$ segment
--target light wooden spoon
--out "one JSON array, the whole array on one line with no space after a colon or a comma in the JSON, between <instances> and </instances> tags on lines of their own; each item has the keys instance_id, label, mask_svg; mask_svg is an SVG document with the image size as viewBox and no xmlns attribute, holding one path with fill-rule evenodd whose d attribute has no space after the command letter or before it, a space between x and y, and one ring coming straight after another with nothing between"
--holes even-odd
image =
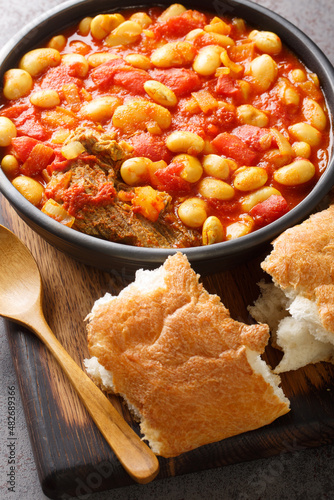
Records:
<instances>
[{"instance_id":1,"label":"light wooden spoon","mask_svg":"<svg viewBox=\"0 0 334 500\"><path fill-rule=\"evenodd\" d=\"M133 479L139 483L147 483L154 479L159 471L159 463L155 455L126 422L103 393L72 359L53 334L44 317L42 306L42 285L40 273L36 263L30 252L17 236L0 224L0 315L25 326L32 330L47 347L54 356L66 374L99 429L125 469Z\"/></svg>"}]
</instances>

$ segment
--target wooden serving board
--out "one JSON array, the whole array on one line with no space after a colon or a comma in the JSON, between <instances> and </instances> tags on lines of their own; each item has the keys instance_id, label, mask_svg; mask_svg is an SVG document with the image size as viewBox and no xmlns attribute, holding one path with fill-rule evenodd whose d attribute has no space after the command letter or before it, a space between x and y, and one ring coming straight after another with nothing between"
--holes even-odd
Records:
<instances>
[{"instance_id":1,"label":"wooden serving board","mask_svg":"<svg viewBox=\"0 0 334 500\"><path fill-rule=\"evenodd\" d=\"M51 498L67 498L84 495L89 491L97 492L135 484L125 472L97 429L64 375L44 346L28 330L6 320L6 329L16 371L40 480L44 493ZM306 447L313 447L334 442L334 365L322 363L282 375L282 388L291 402L291 412L266 427L202 447L173 459L159 459L161 469L157 479L169 477L287 452ZM116 295L127 283L117 272L109 274L77 262L52 247L32 231L17 215L0 194L0 223L9 228L25 242L35 257L41 271L44 288L44 309L46 318L52 330L77 363L81 366L84 358L88 356L84 318L90 311L94 301L108 291ZM255 259L225 272L205 277L201 280L208 291L219 295L234 319L248 323L253 322L246 309L259 296L258 281L264 277L259 265L265 255L260 255ZM111 401L138 432L138 425L132 421L129 413L120 400L114 397ZM277 365L280 354L269 346L266 353L266 360L272 365Z\"/></svg>"}]
</instances>

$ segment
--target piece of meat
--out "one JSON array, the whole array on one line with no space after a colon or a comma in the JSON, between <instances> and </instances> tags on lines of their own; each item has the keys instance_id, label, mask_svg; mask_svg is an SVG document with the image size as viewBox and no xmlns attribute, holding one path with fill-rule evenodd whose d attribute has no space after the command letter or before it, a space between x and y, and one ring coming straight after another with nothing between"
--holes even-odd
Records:
<instances>
[{"instance_id":1,"label":"piece of meat","mask_svg":"<svg viewBox=\"0 0 334 500\"><path fill-rule=\"evenodd\" d=\"M178 222L174 214L168 213L160 216L157 222L153 223L139 214L133 212L130 205L121 201L117 197L106 205L94 206L88 203L77 212L74 228L84 233L111 241L143 247L177 248L191 246L198 242L194 233ZM89 166L84 167L72 165L72 184L84 181L86 192L94 192L102 182L103 175L101 170L96 164L93 168ZM108 182L110 176L105 175L104 182ZM120 181L119 186L123 186Z\"/></svg>"},{"instance_id":2,"label":"piece of meat","mask_svg":"<svg viewBox=\"0 0 334 500\"><path fill-rule=\"evenodd\" d=\"M200 234L189 229L180 222L175 215L168 207L170 196L166 193L165 199L166 207L161 213L157 221L152 222L131 209L131 195L128 203L123 201L118 195L119 191L132 191L130 187L125 185L120 176L119 169L122 162L127 156L127 150L107 135L100 135L94 130L79 129L70 139L79 141L86 147L86 152L75 160L70 160L67 169L60 171L54 171L45 192L47 197L57 199L71 215L75 217L73 228L83 233L111 241L142 247L177 248L196 246L200 244Z\"/></svg>"},{"instance_id":3,"label":"piece of meat","mask_svg":"<svg viewBox=\"0 0 334 500\"><path fill-rule=\"evenodd\" d=\"M185 227L172 226L164 222L164 217L160 218L156 223L152 223L147 219L139 214L135 214L130 210L126 209L126 204L119 202L115 202L114 204L103 207L99 207L93 211L89 211L85 210L84 218L77 218L75 224L75 228L84 233L111 241L142 247L177 248L192 246L199 243L192 231L188 231Z\"/></svg>"},{"instance_id":4,"label":"piece of meat","mask_svg":"<svg viewBox=\"0 0 334 500\"><path fill-rule=\"evenodd\" d=\"M131 148L127 147L125 143L120 144L107 134L100 134L96 131L92 129L82 128L78 128L67 140L66 142L78 141L84 146L87 152L97 157L101 166L108 170L111 168L117 173L122 163L129 155Z\"/></svg>"}]
</instances>

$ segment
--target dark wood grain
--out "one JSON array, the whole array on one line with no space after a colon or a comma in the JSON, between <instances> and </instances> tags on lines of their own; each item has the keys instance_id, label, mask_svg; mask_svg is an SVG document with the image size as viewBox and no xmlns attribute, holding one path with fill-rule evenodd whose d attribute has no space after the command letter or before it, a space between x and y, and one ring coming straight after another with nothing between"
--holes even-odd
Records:
<instances>
[{"instance_id":1,"label":"dark wood grain","mask_svg":"<svg viewBox=\"0 0 334 500\"><path fill-rule=\"evenodd\" d=\"M7 321L6 329L19 384L40 481L45 494L52 498L67 498L129 485L135 483L125 472L97 429L56 362L40 342L26 329ZM257 430L197 449L174 459L159 459L161 470L157 479L174 476L253 459L269 456L334 442L334 405L333 396L334 366L323 363L282 375L282 388L291 401L292 411L270 425ZM61 343L80 366L88 353L86 340L85 317L89 312L95 300L107 291L116 294L129 283L116 272L108 273L83 265L50 246L30 229L17 215L4 198L0 197L0 222L9 228L23 240L35 257L42 275L44 294L44 313L51 328ZM259 265L264 255L260 255L255 259L228 271L203 278L203 283L210 293L217 293L228 308L233 318L248 323L252 321L246 307L255 300L259 293L257 282L264 277ZM139 434L139 429L122 403L117 397L110 397L113 404ZM273 366L278 362L280 354L269 346L264 357Z\"/></svg>"}]
</instances>

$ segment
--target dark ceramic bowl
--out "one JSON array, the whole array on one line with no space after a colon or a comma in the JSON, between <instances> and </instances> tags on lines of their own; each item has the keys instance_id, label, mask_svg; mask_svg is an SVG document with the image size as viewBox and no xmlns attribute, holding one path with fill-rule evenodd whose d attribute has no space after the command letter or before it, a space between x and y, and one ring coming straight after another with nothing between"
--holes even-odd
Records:
<instances>
[{"instance_id":1,"label":"dark ceramic bowl","mask_svg":"<svg viewBox=\"0 0 334 500\"><path fill-rule=\"evenodd\" d=\"M12 185L0 169L0 190L24 221L48 242L60 250L87 264L124 275L130 275L138 268L153 268L158 266L176 250L139 248L106 241L79 233L56 222L29 203ZM334 154L325 172L311 193L295 208L280 219L257 231L241 238L209 246L184 249L193 267L202 274L210 274L236 265L260 253L266 245L287 228L298 223L312 212L334 184ZM255 28L272 31L278 34L282 40L304 63L307 67L318 75L325 94L331 120L334 114L334 69L322 52L306 35L285 19L263 7L246 0L194 0L182 3L189 8L215 12L216 14L242 18ZM126 0L122 5L116 0L84 0L66 2L51 10L21 31L3 49L0 54L0 75L1 81L5 71L15 66L22 55L53 35L74 24L85 16L110 11L117 11L126 7L140 7L152 5L156 3L143 0ZM174 2L161 0L155 4L167 6Z\"/></svg>"}]
</instances>

